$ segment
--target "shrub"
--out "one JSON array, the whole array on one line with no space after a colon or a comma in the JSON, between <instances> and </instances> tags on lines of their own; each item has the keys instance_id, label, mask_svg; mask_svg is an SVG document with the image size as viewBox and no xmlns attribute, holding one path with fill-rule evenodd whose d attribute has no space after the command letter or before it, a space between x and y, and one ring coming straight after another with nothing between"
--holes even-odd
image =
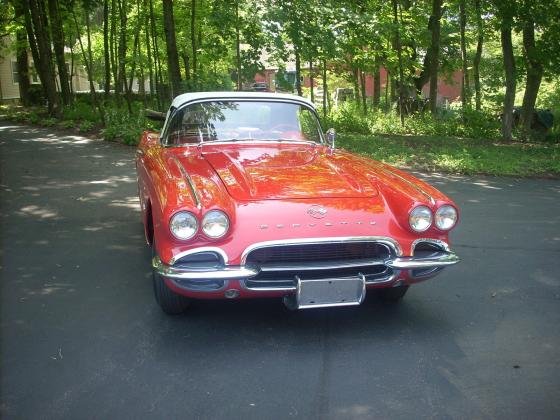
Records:
<instances>
[{"instance_id":1,"label":"shrub","mask_svg":"<svg viewBox=\"0 0 560 420\"><path fill-rule=\"evenodd\" d=\"M56 125L57 123L57 119L55 118L48 118L40 120L39 124L43 126L50 127L52 127Z\"/></svg>"},{"instance_id":2,"label":"shrub","mask_svg":"<svg viewBox=\"0 0 560 420\"><path fill-rule=\"evenodd\" d=\"M129 114L126 110L115 108L107 108L105 114L106 125L103 133L104 139L113 141L118 140L126 144L134 145L138 143L142 131L148 127L146 120L141 112L136 113L131 116Z\"/></svg>"},{"instance_id":3,"label":"shrub","mask_svg":"<svg viewBox=\"0 0 560 420\"><path fill-rule=\"evenodd\" d=\"M90 121L82 121L79 126L79 131L82 132L88 132L92 130L94 126L94 123Z\"/></svg>"},{"instance_id":4,"label":"shrub","mask_svg":"<svg viewBox=\"0 0 560 420\"><path fill-rule=\"evenodd\" d=\"M41 121L41 117L36 113L37 112L31 111L28 116L27 120L32 124L37 124Z\"/></svg>"},{"instance_id":5,"label":"shrub","mask_svg":"<svg viewBox=\"0 0 560 420\"><path fill-rule=\"evenodd\" d=\"M84 101L80 100L76 100L73 104L64 108L63 113L63 118L66 120L73 120L88 121L94 123L100 123L99 115L96 109L94 109L92 105Z\"/></svg>"},{"instance_id":6,"label":"shrub","mask_svg":"<svg viewBox=\"0 0 560 420\"><path fill-rule=\"evenodd\" d=\"M76 127L76 122L72 120L64 120L59 122L59 126L62 128L66 129L70 129Z\"/></svg>"},{"instance_id":7,"label":"shrub","mask_svg":"<svg viewBox=\"0 0 560 420\"><path fill-rule=\"evenodd\" d=\"M325 127L333 127L338 131L345 133L367 134L420 135L452 136L487 139L497 139L500 135L500 122L495 116L488 112L469 110L464 111L458 110L442 110L437 116L427 113L419 113L405 116L405 126L401 126L400 117L395 111L384 112L380 110L369 110L365 115L361 108L355 103L347 102L331 111L324 122Z\"/></svg>"}]
</instances>

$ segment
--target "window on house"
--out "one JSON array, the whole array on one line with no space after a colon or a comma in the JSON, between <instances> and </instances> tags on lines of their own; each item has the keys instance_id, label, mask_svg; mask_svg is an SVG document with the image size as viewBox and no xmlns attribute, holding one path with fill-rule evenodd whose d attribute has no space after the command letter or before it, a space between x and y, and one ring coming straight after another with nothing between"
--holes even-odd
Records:
<instances>
[{"instance_id":1,"label":"window on house","mask_svg":"<svg viewBox=\"0 0 560 420\"><path fill-rule=\"evenodd\" d=\"M19 75L17 67L17 62L15 61L11 61L11 67L13 84L18 84L19 82Z\"/></svg>"}]
</instances>

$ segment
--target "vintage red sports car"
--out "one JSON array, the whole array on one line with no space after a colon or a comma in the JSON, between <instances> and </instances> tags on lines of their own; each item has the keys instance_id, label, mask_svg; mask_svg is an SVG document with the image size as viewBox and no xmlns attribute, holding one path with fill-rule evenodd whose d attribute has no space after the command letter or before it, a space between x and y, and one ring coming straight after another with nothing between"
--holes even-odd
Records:
<instances>
[{"instance_id":1,"label":"vintage red sports car","mask_svg":"<svg viewBox=\"0 0 560 420\"><path fill-rule=\"evenodd\" d=\"M162 132L144 132L137 150L138 187L146 238L153 251L153 281L156 300L166 313L183 313L192 299L280 297L289 308L310 308L361 304L368 289L376 289L382 299L396 301L402 298L411 284L427 279L460 260L448 246L448 232L457 224L458 212L454 202L434 188L406 173L387 165L334 148L334 130L323 133L314 106L303 98L291 95L249 92L208 92L183 94L175 98L166 116Z\"/></svg>"}]
</instances>

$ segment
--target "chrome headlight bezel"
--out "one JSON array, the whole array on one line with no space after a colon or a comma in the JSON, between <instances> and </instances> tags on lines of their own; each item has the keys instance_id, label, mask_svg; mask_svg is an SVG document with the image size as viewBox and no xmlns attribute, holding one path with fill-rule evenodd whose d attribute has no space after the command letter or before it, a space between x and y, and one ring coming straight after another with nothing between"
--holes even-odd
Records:
<instances>
[{"instance_id":1,"label":"chrome headlight bezel","mask_svg":"<svg viewBox=\"0 0 560 420\"><path fill-rule=\"evenodd\" d=\"M448 231L452 229L456 225L458 218L458 213L455 207L448 205L443 205L439 207L435 213L434 218L435 224L437 228L443 231Z\"/></svg>"},{"instance_id":2,"label":"chrome headlight bezel","mask_svg":"<svg viewBox=\"0 0 560 420\"><path fill-rule=\"evenodd\" d=\"M194 214L190 212L186 211L179 211L173 215L170 219L169 224L169 228L171 233L176 239L183 240L188 240L195 236L198 231L198 220ZM181 233L181 229L186 230L184 233Z\"/></svg>"},{"instance_id":3,"label":"chrome headlight bezel","mask_svg":"<svg viewBox=\"0 0 560 420\"><path fill-rule=\"evenodd\" d=\"M419 205L412 209L409 214L409 225L411 229L415 232L424 232L428 230L432 225L434 217L431 209L424 205Z\"/></svg>"},{"instance_id":4,"label":"chrome headlight bezel","mask_svg":"<svg viewBox=\"0 0 560 420\"><path fill-rule=\"evenodd\" d=\"M204 216L202 220L201 227L203 232L208 238L215 239L221 238L227 234L230 228L230 223L229 218L226 213L220 210L209 210Z\"/></svg>"}]
</instances>

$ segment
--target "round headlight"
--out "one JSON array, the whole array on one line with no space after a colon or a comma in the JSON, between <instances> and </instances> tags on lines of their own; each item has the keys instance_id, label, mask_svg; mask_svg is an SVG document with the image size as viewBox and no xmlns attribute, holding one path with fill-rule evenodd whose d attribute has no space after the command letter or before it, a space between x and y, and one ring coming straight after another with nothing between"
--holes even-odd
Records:
<instances>
[{"instance_id":1,"label":"round headlight","mask_svg":"<svg viewBox=\"0 0 560 420\"><path fill-rule=\"evenodd\" d=\"M433 217L432 212L428 207L424 206L418 206L411 211L409 218L409 223L412 229L417 232L423 232L430 228L432 221Z\"/></svg>"},{"instance_id":2,"label":"round headlight","mask_svg":"<svg viewBox=\"0 0 560 420\"><path fill-rule=\"evenodd\" d=\"M181 240L185 240L189 239L193 237L197 231L198 227L198 222L196 218L192 213L183 211L175 214L170 220L169 226L172 233L176 238Z\"/></svg>"},{"instance_id":3,"label":"round headlight","mask_svg":"<svg viewBox=\"0 0 560 420\"><path fill-rule=\"evenodd\" d=\"M457 212L455 208L449 205L443 205L436 211L435 216L435 223L438 228L442 230L448 230L452 228L456 224L457 220Z\"/></svg>"},{"instance_id":4,"label":"round headlight","mask_svg":"<svg viewBox=\"0 0 560 420\"><path fill-rule=\"evenodd\" d=\"M202 230L208 237L213 238L219 238L225 235L229 228L229 220L226 214L219 210L210 210L204 217L202 221Z\"/></svg>"}]
</instances>

